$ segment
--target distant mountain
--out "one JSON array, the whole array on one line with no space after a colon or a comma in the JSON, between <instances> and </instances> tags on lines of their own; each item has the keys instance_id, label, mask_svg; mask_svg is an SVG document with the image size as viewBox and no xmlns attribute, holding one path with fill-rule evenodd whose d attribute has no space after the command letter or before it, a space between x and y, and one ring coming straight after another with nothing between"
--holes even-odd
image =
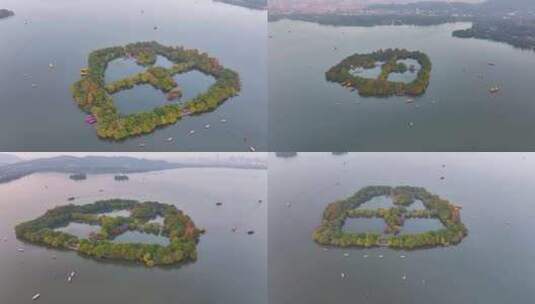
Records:
<instances>
[{"instance_id":1,"label":"distant mountain","mask_svg":"<svg viewBox=\"0 0 535 304\"><path fill-rule=\"evenodd\" d=\"M267 7L267 0L213 0L216 2L221 2L233 5L256 9L266 9Z\"/></svg>"},{"instance_id":2,"label":"distant mountain","mask_svg":"<svg viewBox=\"0 0 535 304\"><path fill-rule=\"evenodd\" d=\"M59 157L45 158L18 162L2 166L0 166L0 183L12 181L34 173L45 172L96 174L134 173L141 172L157 171L180 168L196 168L211 167L245 169L266 169L265 163L255 160L246 160L242 159L230 160L209 160L199 161L171 162L160 160L155 160L141 159L130 157L114 157L92 156L83 157L65 156L57 156Z\"/></svg>"},{"instance_id":3,"label":"distant mountain","mask_svg":"<svg viewBox=\"0 0 535 304\"><path fill-rule=\"evenodd\" d=\"M6 9L0 9L0 19L9 17L14 15L14 12Z\"/></svg>"},{"instance_id":4,"label":"distant mountain","mask_svg":"<svg viewBox=\"0 0 535 304\"><path fill-rule=\"evenodd\" d=\"M16 163L21 161L23 160L14 155L6 153L0 153L0 166Z\"/></svg>"},{"instance_id":5,"label":"distant mountain","mask_svg":"<svg viewBox=\"0 0 535 304\"><path fill-rule=\"evenodd\" d=\"M139 159L128 157L110 157L90 156L86 157L58 156L58 157L38 159L18 162L0 167L0 183L11 181L34 173L43 172L78 173L96 174L113 173L126 173L156 171L177 168L181 165L170 163L165 161L153 160Z\"/></svg>"}]
</instances>

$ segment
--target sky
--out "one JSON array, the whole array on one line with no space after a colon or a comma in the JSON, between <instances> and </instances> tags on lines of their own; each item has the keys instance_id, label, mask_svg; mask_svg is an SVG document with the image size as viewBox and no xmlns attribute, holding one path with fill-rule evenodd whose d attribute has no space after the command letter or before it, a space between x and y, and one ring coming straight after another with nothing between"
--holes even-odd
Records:
<instances>
[{"instance_id":1,"label":"sky","mask_svg":"<svg viewBox=\"0 0 535 304\"><path fill-rule=\"evenodd\" d=\"M234 158L235 157L257 159L266 159L267 153L234 152L158 152L5 152L14 155L20 158L27 160L39 158L45 158L63 155L67 155L80 157L87 156L126 156L130 157L151 159L166 160L170 161L174 160L195 159L215 159L218 157L222 159Z\"/></svg>"}]
</instances>

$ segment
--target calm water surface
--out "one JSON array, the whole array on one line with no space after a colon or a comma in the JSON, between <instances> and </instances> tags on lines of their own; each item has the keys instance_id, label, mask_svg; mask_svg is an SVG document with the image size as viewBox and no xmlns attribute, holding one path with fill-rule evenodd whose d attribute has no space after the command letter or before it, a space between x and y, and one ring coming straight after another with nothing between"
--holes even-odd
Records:
<instances>
[{"instance_id":1,"label":"calm water surface","mask_svg":"<svg viewBox=\"0 0 535 304\"><path fill-rule=\"evenodd\" d=\"M513 303L528 303L534 299L535 245L529 241L535 226L535 206L532 199L535 195L535 154L432 154L348 154L339 156L323 153L300 153L296 158L270 158L268 223L269 227L268 252L270 304L368 303L379 304L402 303L413 304L486 303L490 304ZM421 186L438 195L462 206L462 219L469 230L469 235L458 246L412 251L397 251L389 249L342 249L330 248L327 252L313 242L311 236L314 229L319 225L322 212L328 203L351 195L362 187L376 184ZM416 232L438 228L433 221L415 221L406 222L405 227ZM340 279L343 271L346 278Z\"/></svg>"},{"instance_id":2,"label":"calm water surface","mask_svg":"<svg viewBox=\"0 0 535 304\"><path fill-rule=\"evenodd\" d=\"M0 147L5 151L70 151L137 150L140 142L146 143L145 150L164 151L247 151L251 145L258 150L267 150L267 74L266 57L267 17L265 12L204 0L160 0L155 3L139 0L120 0L111 2L102 0L26 0L3 0L1 6L14 10L17 16L0 21L0 35L3 41L0 45L0 93L0 105L4 110L0 112ZM79 70L87 65L87 57L92 50L135 42L153 40L170 46L181 45L187 48L197 48L220 60L223 65L237 71L241 76L242 90L239 96L228 101L215 111L198 117L185 119L177 124L158 130L152 134L118 143L99 140L93 128L84 123L85 114L79 110L72 99L69 86L79 78ZM116 94L114 98L121 113L144 111L167 102L164 95L147 85ZM184 90L184 100L195 96L213 83L213 78L188 72L175 78ZM125 60L116 60L111 63L105 79L117 80L145 69ZM157 64L165 67L170 63L159 57ZM171 144L164 140L174 136L175 142ZM194 136L187 136L190 130L197 130ZM226 124L219 123L222 118L228 120ZM207 124L213 125L210 129L203 128ZM50 62L56 66L49 70Z\"/></svg>"},{"instance_id":3,"label":"calm water surface","mask_svg":"<svg viewBox=\"0 0 535 304\"><path fill-rule=\"evenodd\" d=\"M0 239L7 238L6 242L0 240L0 303L32 303L31 297L38 292L42 294L39 303L61 304L74 303L140 303L266 303L267 284L266 203L259 204L258 200L266 201L266 172L261 170L207 169L185 169L143 174L130 174L128 182L110 183L113 175L90 175L85 182L73 182L64 174L37 174L0 186ZM127 263L105 263L82 257L73 252L48 249L19 242L14 235L14 227L17 223L35 218L54 206L67 204L69 196L76 196L75 204L91 203L97 200L117 197L141 200L152 200L174 204L191 216L197 226L206 229L207 233L201 237L198 246L198 260L194 263L172 268L149 268ZM149 235L129 233L118 238L118 241L133 241L146 242ZM71 285L66 282L67 274L74 270L78 273ZM255 230L255 235L247 235L246 230ZM215 205L218 200L225 203L220 208ZM231 230L233 225L239 229L235 234ZM16 250L20 247L26 249L22 254ZM242 185L238 190L234 185Z\"/></svg>"},{"instance_id":4,"label":"calm water surface","mask_svg":"<svg viewBox=\"0 0 535 304\"><path fill-rule=\"evenodd\" d=\"M535 139L523 135L535 130L535 104L532 97L535 78L535 52L519 50L505 44L483 40L454 38L450 35L454 30L466 28L471 25L462 23L423 27L409 26L350 27L326 26L298 21L283 21L269 23L269 90L269 143L272 151L529 151L535 150ZM325 80L325 71L353 53L369 53L382 48L403 48L426 52L433 64L430 86L425 94L410 104L406 104L407 97L391 97L387 98L359 97L357 93ZM390 75L390 80L409 81L416 75L409 73ZM361 75L376 77L381 69L365 70ZM488 89L496 84L502 88L499 94L491 96Z\"/></svg>"}]
</instances>

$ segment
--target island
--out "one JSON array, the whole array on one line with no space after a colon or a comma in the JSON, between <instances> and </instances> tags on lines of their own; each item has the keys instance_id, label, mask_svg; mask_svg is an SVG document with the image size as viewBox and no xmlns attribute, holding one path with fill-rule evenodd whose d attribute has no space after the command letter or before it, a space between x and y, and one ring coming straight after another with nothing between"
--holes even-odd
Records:
<instances>
[{"instance_id":1,"label":"island","mask_svg":"<svg viewBox=\"0 0 535 304\"><path fill-rule=\"evenodd\" d=\"M15 228L16 236L19 240L52 248L77 251L80 255L101 259L133 262L140 263L149 267L181 264L194 261L198 258L196 246L203 231L197 228L191 218L173 205L156 202L141 202L133 200L111 199L84 205L68 205L56 207L47 211L44 215L33 220L19 224ZM133 243L116 243L112 240L126 231L137 231L157 235L162 235L170 239L169 245ZM54 230L68 225L70 223L80 223L100 226L99 232L91 234L88 238L80 239L74 235ZM114 217L101 214L120 210L130 210L130 217ZM149 221L158 217L164 217L163 225Z\"/></svg>"},{"instance_id":2,"label":"island","mask_svg":"<svg viewBox=\"0 0 535 304\"><path fill-rule=\"evenodd\" d=\"M128 181L129 179L130 178L126 175L122 174L123 175L115 175L114 178L115 181Z\"/></svg>"},{"instance_id":3,"label":"island","mask_svg":"<svg viewBox=\"0 0 535 304\"><path fill-rule=\"evenodd\" d=\"M4 9L0 9L0 19L1 19L9 17L14 16L14 12L10 10Z\"/></svg>"},{"instance_id":4,"label":"island","mask_svg":"<svg viewBox=\"0 0 535 304\"><path fill-rule=\"evenodd\" d=\"M172 47L164 46L156 42L139 42L117 47L111 47L94 51L89 56L88 67L81 70L81 79L72 85L71 89L75 101L82 110L87 113L86 122L95 126L97 134L100 138L118 141L134 136L150 133L157 128L173 124L185 116L198 115L202 113L213 111L228 99L237 95L241 89L240 79L238 73L222 66L217 59L195 49L186 49L182 47ZM169 103L155 108L151 111L124 115L119 112L114 103L111 95L122 90L131 89L136 85L149 84L164 93L172 99L182 96L178 86L172 77L194 70L213 77L217 80L207 91L189 100L179 103ZM148 67L146 71L108 84L105 83L104 77L108 64L112 61L120 58L134 58L139 65ZM169 68L154 66L158 55L164 57L174 64Z\"/></svg>"},{"instance_id":5,"label":"island","mask_svg":"<svg viewBox=\"0 0 535 304\"><path fill-rule=\"evenodd\" d=\"M75 173L77 174L73 174L69 176L70 179L76 181L86 180L87 179L87 175L84 173Z\"/></svg>"},{"instance_id":6,"label":"island","mask_svg":"<svg viewBox=\"0 0 535 304\"><path fill-rule=\"evenodd\" d=\"M461 207L453 204L429 192L424 188L407 186L392 187L388 186L368 186L360 190L352 196L346 199L337 201L329 204L324 211L321 224L313 233L313 240L319 244L326 246L367 248L376 247L389 247L395 249L409 250L442 246L450 246L458 244L467 236L468 230L461 221L460 211ZM348 218L384 218L386 225L385 234L368 232L357 233L344 231L343 227ZM438 219L444 227L438 230L412 234L399 234L405 220L411 219L432 218ZM394 208L365 209L358 207L373 198L380 196L387 196L392 198ZM419 199L426 209L409 210L406 208L412 204Z\"/></svg>"},{"instance_id":7,"label":"island","mask_svg":"<svg viewBox=\"0 0 535 304\"><path fill-rule=\"evenodd\" d=\"M414 96L418 96L424 94L429 84L432 66L430 59L426 54L418 51L410 51L403 49L382 49L369 54L355 54L346 58L326 72L326 78L328 81L338 83L347 88L354 90L358 90L359 95L367 97L372 96L386 97L394 95L403 96L403 95ZM405 63L398 61L407 59L412 59L418 62L420 68L417 74L416 79L409 83L389 81L388 78L391 73L404 73L409 69ZM382 62L380 75L375 79L367 78L358 75L364 70L376 68L378 62ZM411 70L416 70L412 66Z\"/></svg>"},{"instance_id":8,"label":"island","mask_svg":"<svg viewBox=\"0 0 535 304\"><path fill-rule=\"evenodd\" d=\"M520 20L481 18L474 21L471 28L454 31L452 35L458 38L474 38L494 41L506 43L520 49L535 50L535 19L527 20Z\"/></svg>"}]
</instances>

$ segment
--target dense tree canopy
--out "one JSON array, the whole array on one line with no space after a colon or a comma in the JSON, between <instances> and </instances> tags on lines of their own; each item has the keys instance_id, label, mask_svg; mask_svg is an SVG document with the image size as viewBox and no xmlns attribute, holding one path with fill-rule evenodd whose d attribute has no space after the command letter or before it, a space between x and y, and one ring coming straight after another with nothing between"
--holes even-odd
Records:
<instances>
[{"instance_id":1,"label":"dense tree canopy","mask_svg":"<svg viewBox=\"0 0 535 304\"><path fill-rule=\"evenodd\" d=\"M401 95L418 96L424 94L429 84L432 64L427 55L418 51L410 51L403 49L389 49L385 50L379 50L370 54L355 54L346 58L341 62L330 69L326 73L326 80L338 83L348 88L356 89L361 96L384 96ZM409 83L389 81L388 78L391 73L405 73L408 67L398 60L412 59L417 61L421 67L417 74L416 79ZM371 69L376 67L377 62L384 62L381 67L381 72L377 79L372 79L359 76L351 72L357 69Z\"/></svg>"},{"instance_id":2,"label":"dense tree canopy","mask_svg":"<svg viewBox=\"0 0 535 304\"><path fill-rule=\"evenodd\" d=\"M112 47L94 51L89 55L88 68L82 79L73 84L72 89L73 96L80 108L96 118L97 135L102 138L114 140L121 140L129 137L153 132L156 128L175 123L185 115L196 115L214 110L222 103L238 94L241 88L239 76L235 71L225 68L215 59L195 49L191 50L180 47L168 47L155 42L140 42L121 47ZM217 80L207 91L182 104L172 103L157 107L153 111L143 112L127 115L121 115L114 104L111 94L142 84L148 84L166 93L178 87L172 76L194 70L213 77ZM133 57L139 65L150 66L146 71L109 84L105 84L104 77L109 62L122 57ZM163 56L175 64L171 68L151 67L156 61L156 55Z\"/></svg>"},{"instance_id":3,"label":"dense tree canopy","mask_svg":"<svg viewBox=\"0 0 535 304\"><path fill-rule=\"evenodd\" d=\"M74 250L83 255L104 259L123 260L142 263L148 266L177 264L196 260L197 256L196 245L202 231L197 228L189 217L172 205L155 202L140 202L131 200L113 199L100 201L85 205L69 205L57 207L47 211L44 215L36 219L19 224L15 228L17 238L32 243L57 248ZM169 238L170 242L168 246L153 244L129 243L115 243L112 239L127 231L137 231L157 235L163 235ZM95 225L100 225L100 230L96 233L92 233L88 238L80 239L74 235L54 230L66 226L71 222ZM100 214L117 210L129 210L131 214L129 217L113 217ZM148 222L159 216L164 218L163 225Z\"/></svg>"},{"instance_id":4,"label":"dense tree canopy","mask_svg":"<svg viewBox=\"0 0 535 304\"><path fill-rule=\"evenodd\" d=\"M467 234L467 230L460 218L460 207L453 205L448 201L430 193L423 188L404 186L394 188L389 186L370 186L362 189L349 198L331 203L325 208L321 225L313 232L313 238L318 244L342 247L369 247L386 246L399 249L412 249L454 245L459 243ZM355 233L342 231L347 218L384 218L386 225L385 233ZM398 235L404 222L407 218L436 218L444 225L443 229L414 234ZM358 207L376 196L390 196L393 200L394 208L364 209ZM426 209L409 211L405 208L409 206L416 200L421 200Z\"/></svg>"}]
</instances>

